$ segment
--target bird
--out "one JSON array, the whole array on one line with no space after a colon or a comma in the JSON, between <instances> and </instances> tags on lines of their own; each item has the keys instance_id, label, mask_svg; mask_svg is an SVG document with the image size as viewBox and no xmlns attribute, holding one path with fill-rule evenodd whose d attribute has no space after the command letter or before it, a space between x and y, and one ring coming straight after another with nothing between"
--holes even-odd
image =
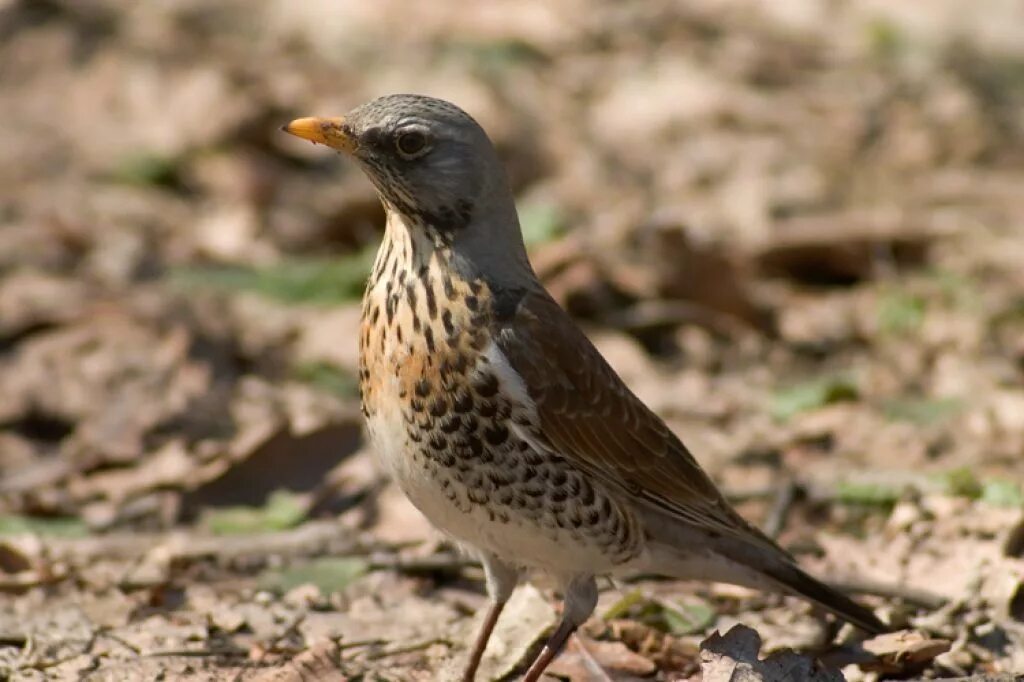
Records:
<instances>
[{"instance_id":1,"label":"bird","mask_svg":"<svg viewBox=\"0 0 1024 682\"><path fill-rule=\"evenodd\" d=\"M351 156L373 184L386 213L384 234L365 289L359 335L359 389L369 439L383 466L414 505L437 527L482 563L490 603L469 654L462 680L472 682L501 612L526 570L551 574L564 597L559 623L525 672L525 682L537 681L568 639L596 608L598 577L640 573L728 583L799 596L872 635L888 630L872 611L803 571L792 557L733 509L681 440L626 385L573 320L544 288L528 260L513 195L501 159L483 128L466 111L447 101L418 94L393 94L369 101L343 116L297 118L281 128L286 132Z\"/></svg>"}]
</instances>

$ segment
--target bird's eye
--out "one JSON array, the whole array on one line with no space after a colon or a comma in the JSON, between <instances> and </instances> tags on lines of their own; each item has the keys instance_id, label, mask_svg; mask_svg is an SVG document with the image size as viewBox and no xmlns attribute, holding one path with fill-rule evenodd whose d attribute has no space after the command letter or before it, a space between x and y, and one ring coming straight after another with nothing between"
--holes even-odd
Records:
<instances>
[{"instance_id":1,"label":"bird's eye","mask_svg":"<svg viewBox=\"0 0 1024 682\"><path fill-rule=\"evenodd\" d=\"M423 152L427 145L427 138L423 133L416 131L409 131L400 134L396 140L396 145L397 149L401 155L407 158L412 158Z\"/></svg>"}]
</instances>

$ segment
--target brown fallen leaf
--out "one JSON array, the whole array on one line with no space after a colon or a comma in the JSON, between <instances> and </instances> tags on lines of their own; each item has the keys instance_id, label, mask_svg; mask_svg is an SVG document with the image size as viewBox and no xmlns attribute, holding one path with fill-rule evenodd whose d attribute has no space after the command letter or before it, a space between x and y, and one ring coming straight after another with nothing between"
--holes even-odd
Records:
<instances>
[{"instance_id":1,"label":"brown fallen leaf","mask_svg":"<svg viewBox=\"0 0 1024 682\"><path fill-rule=\"evenodd\" d=\"M67 566L59 562L55 563L47 555L43 541L37 535L25 534L0 541L0 590L15 593L21 593L38 586L57 582L67 576Z\"/></svg>"},{"instance_id":2,"label":"brown fallen leaf","mask_svg":"<svg viewBox=\"0 0 1024 682\"><path fill-rule=\"evenodd\" d=\"M209 367L188 357L191 336L183 326L161 333L114 309L65 327L34 335L19 346L17 353L0 378L0 385L8 400L20 409L5 414L6 419L23 421L42 416L69 433L62 443L63 455L85 470L109 462L131 463L144 454L146 433L187 411L192 401L210 387Z\"/></svg>"},{"instance_id":3,"label":"brown fallen leaf","mask_svg":"<svg viewBox=\"0 0 1024 682\"><path fill-rule=\"evenodd\" d=\"M666 217L653 219L649 224L636 229L626 246L626 258L622 253L602 264L612 283L618 290L648 304L658 300L673 302L687 301L694 305L678 313L652 314L648 323L652 326L692 322L723 332L735 331L745 325L768 332L772 326L771 316L757 305L749 292L750 270L749 265L718 244L701 242L688 233L685 227ZM629 325L636 326L645 316L641 315Z\"/></svg>"},{"instance_id":4,"label":"brown fallen leaf","mask_svg":"<svg viewBox=\"0 0 1024 682\"><path fill-rule=\"evenodd\" d=\"M844 676L838 671L821 669L814 659L789 651L780 651L762 660L758 656L761 645L760 637L753 629L737 624L724 635L715 632L701 644L701 666L703 682L775 682L782 679L791 682L841 682Z\"/></svg>"},{"instance_id":5,"label":"brown fallen leaf","mask_svg":"<svg viewBox=\"0 0 1024 682\"><path fill-rule=\"evenodd\" d=\"M28 330L70 322L82 316L88 301L86 283L75 279L58 277L31 270L13 272L0 281L0 336L12 336L24 333Z\"/></svg>"},{"instance_id":6,"label":"brown fallen leaf","mask_svg":"<svg viewBox=\"0 0 1024 682\"><path fill-rule=\"evenodd\" d=\"M250 678L254 682L343 682L348 679L340 666L340 651L338 645L329 639L314 643L309 649L298 655L281 667L262 671Z\"/></svg>"},{"instance_id":7,"label":"brown fallen leaf","mask_svg":"<svg viewBox=\"0 0 1024 682\"><path fill-rule=\"evenodd\" d=\"M553 675L565 677L572 682L604 682L608 680L620 681L648 677L657 672L657 666L653 661L633 651L621 642L593 640L576 636L571 640L568 646L550 665L547 672Z\"/></svg>"},{"instance_id":8,"label":"brown fallen leaf","mask_svg":"<svg viewBox=\"0 0 1024 682\"><path fill-rule=\"evenodd\" d=\"M32 564L31 560L18 548L6 542L0 542L0 573L9 574L14 574L31 569Z\"/></svg>"},{"instance_id":9,"label":"brown fallen leaf","mask_svg":"<svg viewBox=\"0 0 1024 682\"><path fill-rule=\"evenodd\" d=\"M868 671L876 671L884 674L911 673L922 668L937 656L950 650L951 644L950 640L931 638L918 631L905 630L897 632L882 634L864 642L863 648L876 656L877 660L861 664L861 668Z\"/></svg>"},{"instance_id":10,"label":"brown fallen leaf","mask_svg":"<svg viewBox=\"0 0 1024 682\"><path fill-rule=\"evenodd\" d=\"M764 274L789 278L800 282L821 283L851 283L872 278L880 269L880 263L884 262L883 254L896 265L919 266L924 262L932 237L919 227L902 224L898 215L873 214L852 212L846 215L810 216L788 219L777 226L775 238L755 259Z\"/></svg>"}]
</instances>

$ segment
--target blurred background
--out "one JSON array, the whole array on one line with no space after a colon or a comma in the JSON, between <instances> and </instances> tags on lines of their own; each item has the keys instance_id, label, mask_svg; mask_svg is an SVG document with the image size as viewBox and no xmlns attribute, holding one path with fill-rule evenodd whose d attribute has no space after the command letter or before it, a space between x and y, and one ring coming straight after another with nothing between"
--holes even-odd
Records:
<instances>
[{"instance_id":1,"label":"blurred background","mask_svg":"<svg viewBox=\"0 0 1024 682\"><path fill-rule=\"evenodd\" d=\"M191 554L156 562L143 544L106 545L96 538L152 538L169 529L204 537L287 532L329 521L369 550L429 557L444 546L378 472L362 442L355 377L358 303L384 220L373 189L350 161L278 131L294 116L340 114L378 95L411 91L450 99L478 118L506 159L535 269L637 393L668 421L751 520L768 521L782 542L828 568L837 554L861 573L963 596L967 563L920 563L911 548L956 537L992 565L1012 566L1024 543L999 544L1018 527L1024 474L1024 4L1018 1L850 0L592 2L576 0L463 3L208 0L0 0L0 542L0 573L19 596L2 611L24 630L25 614L112 588L127 615L109 627L178 623L165 609L199 609L191 585L199 575L237 585L235 608L248 601L268 568L263 558L215 569ZM350 563L327 566L327 587L391 591L437 606L447 579ZM1007 670L1024 661L1003 643L941 660L940 671ZM702 634L721 613L751 607L711 594L708 619L667 637ZM251 625L207 630L192 643L234 631L243 650L266 633ZM993 603L1013 622L1024 610L1013 581ZM430 669L437 645L397 660ZM321 539L311 547L273 549L286 558L335 546ZM0 642L0 663L22 654L16 637ZM693 659L650 656L663 669L693 667ZM942 519L969 518L975 531L941 529ZM470 581L461 600L479 601L479 585ZM629 622L647 622L629 609L616 615ZM293 632L298 651L313 635ZM107 623L93 613L81 627Z\"/></svg>"}]
</instances>

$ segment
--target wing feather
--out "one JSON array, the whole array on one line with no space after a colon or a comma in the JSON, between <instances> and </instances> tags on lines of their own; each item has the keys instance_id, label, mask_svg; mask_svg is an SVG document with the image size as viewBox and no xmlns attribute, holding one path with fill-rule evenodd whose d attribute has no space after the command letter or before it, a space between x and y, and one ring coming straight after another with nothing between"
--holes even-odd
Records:
<instances>
[{"instance_id":1,"label":"wing feather","mask_svg":"<svg viewBox=\"0 0 1024 682\"><path fill-rule=\"evenodd\" d=\"M511 316L497 321L496 341L503 354L522 379L536 407L540 424L536 438L545 446L612 486L623 489L642 501L685 521L745 535L753 530L725 503L717 489L689 451L660 418L642 403L628 388L558 304L543 291L526 292Z\"/></svg>"}]
</instances>

